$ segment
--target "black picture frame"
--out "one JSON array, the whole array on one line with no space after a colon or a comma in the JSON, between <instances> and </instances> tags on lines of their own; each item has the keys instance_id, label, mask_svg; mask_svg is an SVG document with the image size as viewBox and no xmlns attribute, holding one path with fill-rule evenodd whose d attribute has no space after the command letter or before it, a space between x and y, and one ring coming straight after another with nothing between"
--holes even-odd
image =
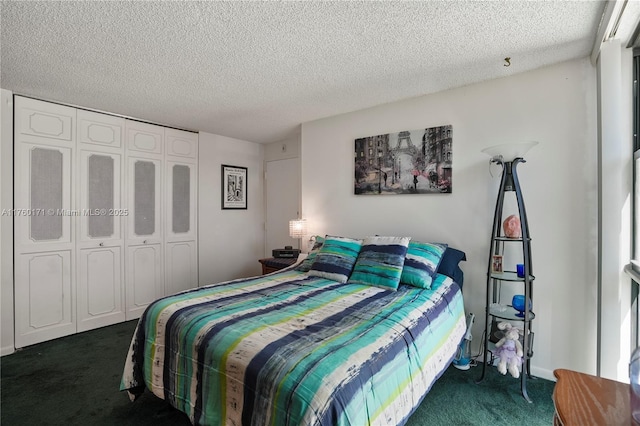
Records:
<instances>
[{"instance_id":1,"label":"black picture frame","mask_svg":"<svg viewBox=\"0 0 640 426\"><path fill-rule=\"evenodd\" d=\"M247 167L228 165L223 164L221 167L221 207L223 210L230 209L240 210L248 208L247 185L248 171Z\"/></svg>"}]
</instances>

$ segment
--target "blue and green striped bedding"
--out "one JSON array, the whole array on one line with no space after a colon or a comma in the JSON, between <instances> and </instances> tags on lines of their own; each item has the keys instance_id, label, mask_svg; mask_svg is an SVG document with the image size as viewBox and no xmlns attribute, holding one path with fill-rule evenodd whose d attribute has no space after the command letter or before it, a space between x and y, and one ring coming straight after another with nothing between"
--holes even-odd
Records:
<instances>
[{"instance_id":1,"label":"blue and green striped bedding","mask_svg":"<svg viewBox=\"0 0 640 426\"><path fill-rule=\"evenodd\" d=\"M448 277L438 274L429 290L403 285L395 292L368 285L344 284L292 270L213 285L163 298L151 304L140 319L126 360L121 387L135 397L146 388L189 416L194 425L331 425L404 424L436 380L449 365L465 331L465 317L460 287Z\"/></svg>"}]
</instances>

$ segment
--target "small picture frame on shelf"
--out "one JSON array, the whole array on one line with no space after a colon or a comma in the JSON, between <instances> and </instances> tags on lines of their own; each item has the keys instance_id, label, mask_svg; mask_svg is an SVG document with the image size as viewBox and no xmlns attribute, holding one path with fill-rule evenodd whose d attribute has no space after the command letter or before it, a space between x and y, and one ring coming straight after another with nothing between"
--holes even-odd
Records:
<instances>
[{"instance_id":1,"label":"small picture frame on shelf","mask_svg":"<svg viewBox=\"0 0 640 426\"><path fill-rule=\"evenodd\" d=\"M492 264L491 271L495 273L502 273L503 271L503 256L499 255L493 255L492 258Z\"/></svg>"}]
</instances>

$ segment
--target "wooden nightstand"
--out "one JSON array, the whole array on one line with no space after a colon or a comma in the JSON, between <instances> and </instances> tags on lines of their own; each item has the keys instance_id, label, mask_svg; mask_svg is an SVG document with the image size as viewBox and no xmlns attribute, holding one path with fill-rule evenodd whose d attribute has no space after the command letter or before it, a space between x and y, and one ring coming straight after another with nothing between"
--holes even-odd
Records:
<instances>
[{"instance_id":1,"label":"wooden nightstand","mask_svg":"<svg viewBox=\"0 0 640 426\"><path fill-rule=\"evenodd\" d=\"M628 384L573 371L564 369L558 369L553 372L558 379L553 392L553 399L555 407L554 425L561 426L616 425L631 425L635 424L631 418L630 403L630 388Z\"/></svg>"},{"instance_id":2,"label":"wooden nightstand","mask_svg":"<svg viewBox=\"0 0 640 426\"><path fill-rule=\"evenodd\" d=\"M270 257L272 258L263 258L258 260L262 266L262 274L266 274L274 272L282 269L292 265L296 262L297 258L276 258Z\"/></svg>"}]
</instances>

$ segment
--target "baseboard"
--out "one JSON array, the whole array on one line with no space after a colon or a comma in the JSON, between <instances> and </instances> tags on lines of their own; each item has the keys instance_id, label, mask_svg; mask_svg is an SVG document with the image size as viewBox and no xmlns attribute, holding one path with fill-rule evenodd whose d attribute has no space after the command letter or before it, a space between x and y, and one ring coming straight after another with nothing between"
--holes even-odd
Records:
<instances>
[{"instance_id":1,"label":"baseboard","mask_svg":"<svg viewBox=\"0 0 640 426\"><path fill-rule=\"evenodd\" d=\"M553 375L553 371L546 369L538 368L540 367L531 366L531 373L533 376L552 381L556 382L557 378Z\"/></svg>"},{"instance_id":2,"label":"baseboard","mask_svg":"<svg viewBox=\"0 0 640 426\"><path fill-rule=\"evenodd\" d=\"M554 375L552 370L545 369L533 366L531 366L531 374L532 376L552 381L557 381L557 379ZM496 368L499 360L496 357L493 361L493 365L492 368ZM519 370L522 371L522 366Z\"/></svg>"},{"instance_id":3,"label":"baseboard","mask_svg":"<svg viewBox=\"0 0 640 426\"><path fill-rule=\"evenodd\" d=\"M10 355L11 354L15 352L15 347L12 345L8 345L10 346L5 346L0 348L0 356Z\"/></svg>"}]
</instances>

